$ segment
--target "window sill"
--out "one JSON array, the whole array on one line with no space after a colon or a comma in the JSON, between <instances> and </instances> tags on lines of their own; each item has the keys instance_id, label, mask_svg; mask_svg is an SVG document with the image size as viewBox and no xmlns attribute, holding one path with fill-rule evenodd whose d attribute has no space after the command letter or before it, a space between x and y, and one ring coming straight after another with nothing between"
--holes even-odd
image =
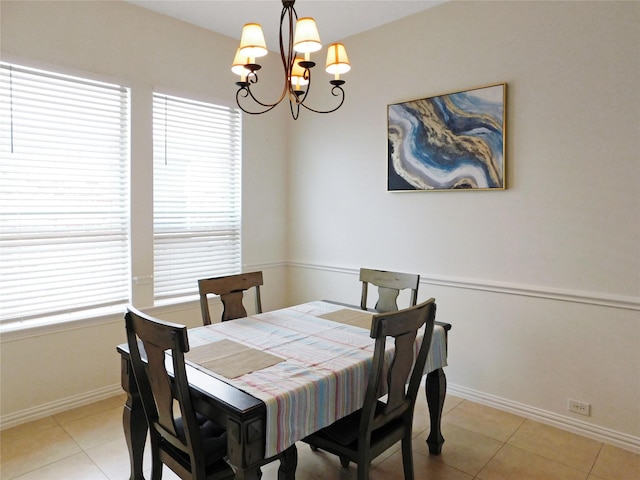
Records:
<instances>
[{"instance_id":1,"label":"window sill","mask_svg":"<svg viewBox=\"0 0 640 480\"><path fill-rule=\"evenodd\" d=\"M117 322L122 320L125 308L127 307L121 305L86 311L71 313L23 321L8 322L4 324L0 324L0 341L1 343L65 331L91 327L98 325Z\"/></svg>"},{"instance_id":2,"label":"window sill","mask_svg":"<svg viewBox=\"0 0 640 480\"><path fill-rule=\"evenodd\" d=\"M90 328L101 325L121 322L124 330L124 324L123 320L127 305L121 305L86 311L66 314L24 321L8 322L0 325L0 343L2 343L79 329ZM192 308L200 303L197 295L163 301L152 307L141 307L146 313L159 317L163 314L178 312L187 308Z\"/></svg>"}]
</instances>

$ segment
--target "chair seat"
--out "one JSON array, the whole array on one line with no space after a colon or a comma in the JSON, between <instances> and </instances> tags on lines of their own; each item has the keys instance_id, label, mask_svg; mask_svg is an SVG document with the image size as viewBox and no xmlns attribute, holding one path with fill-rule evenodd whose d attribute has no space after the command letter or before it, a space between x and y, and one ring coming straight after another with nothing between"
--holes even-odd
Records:
<instances>
[{"instance_id":1,"label":"chair seat","mask_svg":"<svg viewBox=\"0 0 640 480\"><path fill-rule=\"evenodd\" d=\"M227 453L227 434L225 429L217 423L208 419L200 414L196 414L202 439L203 447L206 460L206 464L207 480L221 480L232 479L234 476L234 472L224 459ZM188 468L190 461L188 455L176 448L168 442L162 442L162 448L170 453L173 458L179 459L185 468ZM181 418L176 418L176 429L179 435L184 435L184 430L183 423Z\"/></svg>"},{"instance_id":2,"label":"chair seat","mask_svg":"<svg viewBox=\"0 0 640 480\"><path fill-rule=\"evenodd\" d=\"M198 414L195 414L199 424L200 433L203 441L203 444L207 458L212 457L217 457L221 458L225 456L227 447L227 437L226 430L221 425ZM184 437L184 431L181 417L176 420L176 429L178 433Z\"/></svg>"}]
</instances>

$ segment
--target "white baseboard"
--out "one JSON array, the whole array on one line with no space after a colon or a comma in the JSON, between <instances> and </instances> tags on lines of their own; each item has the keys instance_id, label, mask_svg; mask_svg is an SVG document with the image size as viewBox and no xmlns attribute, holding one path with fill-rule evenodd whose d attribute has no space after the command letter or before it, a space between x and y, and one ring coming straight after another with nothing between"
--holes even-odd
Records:
<instances>
[{"instance_id":1,"label":"white baseboard","mask_svg":"<svg viewBox=\"0 0 640 480\"><path fill-rule=\"evenodd\" d=\"M582 421L495 396L487 394L454 384L448 384L446 393L465 399L511 413L574 433L640 454L640 438L605 428Z\"/></svg>"},{"instance_id":2,"label":"white baseboard","mask_svg":"<svg viewBox=\"0 0 640 480\"><path fill-rule=\"evenodd\" d=\"M96 402L117 395L124 393L120 384L110 386L88 392L70 397L68 397L35 407L13 413L0 417L0 429L4 430L27 422L34 421L49 416Z\"/></svg>"}]
</instances>

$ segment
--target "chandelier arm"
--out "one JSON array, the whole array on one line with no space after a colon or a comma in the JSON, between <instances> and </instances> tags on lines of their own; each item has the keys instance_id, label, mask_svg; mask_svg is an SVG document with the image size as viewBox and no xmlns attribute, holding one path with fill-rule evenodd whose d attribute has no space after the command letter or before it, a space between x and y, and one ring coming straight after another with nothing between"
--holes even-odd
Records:
<instances>
[{"instance_id":1,"label":"chandelier arm","mask_svg":"<svg viewBox=\"0 0 640 480\"><path fill-rule=\"evenodd\" d=\"M282 101L287 94L291 95L292 89L290 82L291 71L293 62L292 58L293 46L293 38L294 32L293 21L294 15L297 20L297 14L293 6L294 1L288 1L283 0L283 9L281 14L279 36L279 44L281 60L283 70L284 82L282 93L278 103ZM288 16L288 46L286 55L283 41L283 30L285 15Z\"/></svg>"},{"instance_id":2,"label":"chandelier arm","mask_svg":"<svg viewBox=\"0 0 640 480\"><path fill-rule=\"evenodd\" d=\"M297 21L297 13L294 7L294 1L286 2L283 0L283 12L281 17L279 43L282 63L283 67L284 83L283 97L287 92L292 116L296 120L298 115L294 113L293 104L292 99L297 98L291 83L291 78L295 55L293 50L294 30L294 17ZM283 40L283 32L285 9L288 14L288 43L287 48L285 51ZM296 111L299 112L299 106Z\"/></svg>"},{"instance_id":3,"label":"chandelier arm","mask_svg":"<svg viewBox=\"0 0 640 480\"><path fill-rule=\"evenodd\" d=\"M308 68L304 68L303 78L308 81L306 88L303 93L299 95L294 92L292 87L292 94L290 97L295 99L295 103L298 105L302 105L305 101L310 91L311 87L311 72ZM297 119L296 115L293 120Z\"/></svg>"},{"instance_id":4,"label":"chandelier arm","mask_svg":"<svg viewBox=\"0 0 640 480\"><path fill-rule=\"evenodd\" d=\"M345 93L341 86L337 85L334 85L331 90L332 96L340 96L340 102L335 108L328 110L318 110L308 106L303 103L299 104L306 109L315 113L319 113L324 114L331 113L339 109L343 104L345 100Z\"/></svg>"},{"instance_id":5,"label":"chandelier arm","mask_svg":"<svg viewBox=\"0 0 640 480\"><path fill-rule=\"evenodd\" d=\"M243 98L251 97L251 99L259 105L265 107L274 107L280 103L281 99L273 103L267 103L261 102L258 98L254 96L253 92L252 92L249 84L240 88L237 93L236 98L242 91L247 92L242 95Z\"/></svg>"},{"instance_id":6,"label":"chandelier arm","mask_svg":"<svg viewBox=\"0 0 640 480\"><path fill-rule=\"evenodd\" d=\"M248 87L240 87L236 93L236 102L239 108L244 112L248 114L255 115L266 113L276 107L280 103L278 102L271 104L265 104L260 102L255 98ZM266 108L260 111L251 111L242 106L240 101L240 97L246 98L247 96L251 96L252 99L258 104L268 108Z\"/></svg>"},{"instance_id":7,"label":"chandelier arm","mask_svg":"<svg viewBox=\"0 0 640 480\"><path fill-rule=\"evenodd\" d=\"M291 100L289 101L291 114L293 119L296 120L298 119L300 111L300 104L295 103L295 110L294 108L294 104Z\"/></svg>"}]
</instances>

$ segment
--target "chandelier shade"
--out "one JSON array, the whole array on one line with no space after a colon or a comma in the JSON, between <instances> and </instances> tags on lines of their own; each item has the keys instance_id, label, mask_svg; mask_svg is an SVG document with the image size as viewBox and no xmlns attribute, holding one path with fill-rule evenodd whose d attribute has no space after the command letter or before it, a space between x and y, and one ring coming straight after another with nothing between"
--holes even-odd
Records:
<instances>
[{"instance_id":1,"label":"chandelier shade","mask_svg":"<svg viewBox=\"0 0 640 480\"><path fill-rule=\"evenodd\" d=\"M338 79L339 75L348 72L351 68L351 66L344 45L340 43L330 45L327 52L326 71L327 73L336 75L336 79Z\"/></svg>"},{"instance_id":2,"label":"chandelier shade","mask_svg":"<svg viewBox=\"0 0 640 480\"><path fill-rule=\"evenodd\" d=\"M246 76L251 72L244 66L249 63L249 57L244 56L240 52L240 48L238 48L232 64L232 68L231 69L234 74L241 76L241 78L246 79Z\"/></svg>"},{"instance_id":3,"label":"chandelier shade","mask_svg":"<svg viewBox=\"0 0 640 480\"><path fill-rule=\"evenodd\" d=\"M311 53L320 50L322 46L316 24L315 19L308 17L298 19L296 26L294 40L294 50L301 53Z\"/></svg>"},{"instance_id":4,"label":"chandelier shade","mask_svg":"<svg viewBox=\"0 0 640 480\"><path fill-rule=\"evenodd\" d=\"M239 53L244 56L250 58L258 58L267 55L268 51L266 47L266 43L261 25L256 23L249 23L244 25L242 32L241 41L239 49Z\"/></svg>"},{"instance_id":5,"label":"chandelier shade","mask_svg":"<svg viewBox=\"0 0 640 480\"><path fill-rule=\"evenodd\" d=\"M233 73L240 76L240 81L235 83L239 87L236 93L236 101L240 109L246 113L256 115L268 112L287 98L289 103L292 116L294 120L298 119L301 107L316 113L330 113L339 109L345 101L345 93L342 86L346 82L339 78L341 74L348 72L351 68L345 47L341 42L328 46L326 72L335 77L329 81L331 94L337 98L337 106L324 110L311 107L306 103L312 84L312 69L316 64L311 58L311 54L322 49L322 44L315 20L310 17L298 18L294 5L295 0L282 0L283 6L280 19L279 46L283 72L284 85L279 97L275 102L266 102L258 99L253 90L254 85L258 83L258 71L262 68L255 59L266 55L268 51L261 25L257 23L248 23L243 26L240 45L235 54L231 69ZM304 58L298 57L297 53L303 54Z\"/></svg>"},{"instance_id":6,"label":"chandelier shade","mask_svg":"<svg viewBox=\"0 0 640 480\"><path fill-rule=\"evenodd\" d=\"M300 65L300 64L305 62L300 58L295 58L295 59L291 74L291 82L294 87L298 87L308 85L309 81L305 76L305 68Z\"/></svg>"}]
</instances>

